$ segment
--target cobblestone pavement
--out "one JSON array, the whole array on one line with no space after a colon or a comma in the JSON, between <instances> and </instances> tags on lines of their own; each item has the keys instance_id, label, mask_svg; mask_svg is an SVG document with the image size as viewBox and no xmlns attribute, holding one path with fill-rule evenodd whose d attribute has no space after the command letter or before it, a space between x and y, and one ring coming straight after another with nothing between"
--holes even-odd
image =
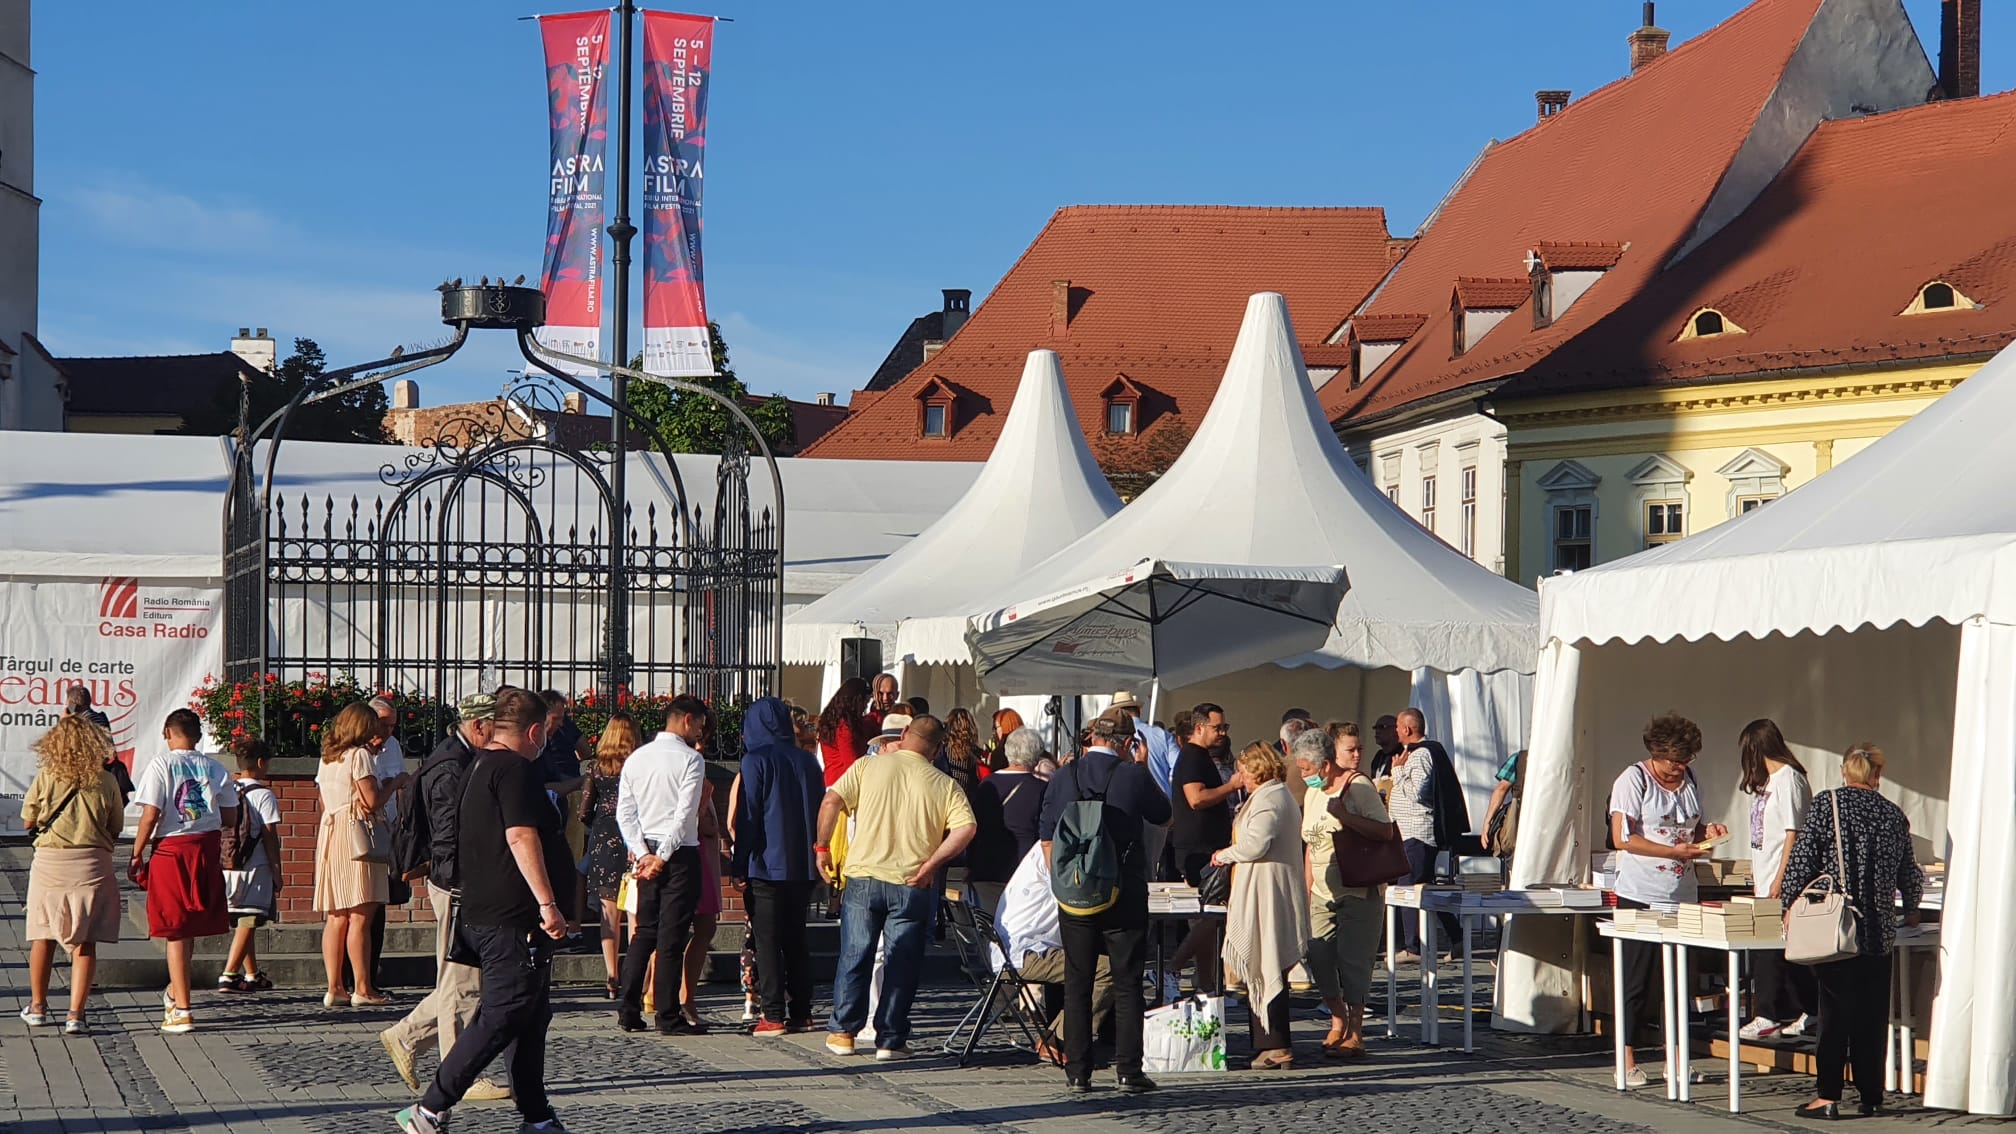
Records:
<instances>
[{"instance_id":1,"label":"cobblestone pavement","mask_svg":"<svg viewBox=\"0 0 2016 1134\"><path fill-rule=\"evenodd\" d=\"M1745 1079L1746 1115L1725 1114L1719 1064L1699 1061L1710 1076L1691 1105L1667 1103L1658 1087L1622 1096L1608 1088L1608 1052L1600 1040L1504 1036L1480 1030L1476 1055L1414 1044L1411 1009L1403 999L1402 1039L1375 1038L1373 1059L1347 1069L1313 1058L1320 1032L1307 1004L1297 1003L1297 1038L1305 1064L1292 1071L1163 1077L1164 1089L1149 1096L1064 1095L1061 1074L998 1044L984 1045L975 1065L962 1069L935 1051L971 998L963 991L938 987L919 998L915 1059L898 1065L830 1058L817 1035L755 1041L727 1024L730 996L714 996L703 1005L725 1024L714 1035L673 1039L618 1034L598 989L562 989L549 1054L549 1085L558 1111L573 1131L651 1134L766 1134L770 1132L985 1131L991 1134L1126 1134L1236 1128L1255 1132L1369 1130L1378 1134L1625 1131L1801 1129L1791 1110L1809 1096L1809 1080L1788 1075ZM13 1017L26 995L17 872L4 872L0 885L0 1130L13 1134L73 1134L78 1131L333 1134L393 1130L390 1112L410 1099L374 1038L398 1010L323 1010L317 996L295 990L242 998L199 992L193 1035L158 1034L159 994L121 990L93 1002L93 1036L66 1040L56 1028L28 1029ZM1857 1127L1862 1133L2001 1124L1909 1108ZM509 1134L518 1124L510 1103L464 1105L454 1115L456 1134ZM1454 996L1445 1007L1445 1036L1454 1032ZM1242 1064L1243 1035L1236 1035L1232 1055Z\"/></svg>"}]
</instances>

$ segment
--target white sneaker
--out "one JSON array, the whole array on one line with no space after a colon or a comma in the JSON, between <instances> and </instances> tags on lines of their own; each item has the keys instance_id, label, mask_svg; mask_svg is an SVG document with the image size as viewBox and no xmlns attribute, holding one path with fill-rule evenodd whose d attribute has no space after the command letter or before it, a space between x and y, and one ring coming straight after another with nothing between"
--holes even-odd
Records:
<instances>
[{"instance_id":1,"label":"white sneaker","mask_svg":"<svg viewBox=\"0 0 2016 1134\"><path fill-rule=\"evenodd\" d=\"M1624 1083L1627 1088L1640 1088L1649 1085L1649 1078L1642 1067L1633 1067L1626 1072Z\"/></svg>"},{"instance_id":2,"label":"white sneaker","mask_svg":"<svg viewBox=\"0 0 2016 1134\"><path fill-rule=\"evenodd\" d=\"M1752 1041L1768 1039L1780 1035L1784 1030L1777 1021L1759 1016L1753 1019L1739 1030L1740 1039Z\"/></svg>"},{"instance_id":3,"label":"white sneaker","mask_svg":"<svg viewBox=\"0 0 2016 1134\"><path fill-rule=\"evenodd\" d=\"M1805 1035L1810 1025L1810 1016L1802 1013L1797 1019L1779 1029L1778 1035L1782 1037L1799 1037Z\"/></svg>"},{"instance_id":4,"label":"white sneaker","mask_svg":"<svg viewBox=\"0 0 2016 1134\"><path fill-rule=\"evenodd\" d=\"M876 1028L870 1024L859 1031L856 1036L857 1043L874 1045L877 1038Z\"/></svg>"},{"instance_id":5,"label":"white sneaker","mask_svg":"<svg viewBox=\"0 0 2016 1134\"><path fill-rule=\"evenodd\" d=\"M26 1026L33 1027L45 1026L48 1022L46 1013L40 1013L32 1011L32 1006L24 1006L20 1011L19 1016Z\"/></svg>"},{"instance_id":6,"label":"white sneaker","mask_svg":"<svg viewBox=\"0 0 2016 1134\"><path fill-rule=\"evenodd\" d=\"M194 1030L195 1026L192 1014L188 1010L169 1008L165 1013L159 1029L165 1034L185 1034Z\"/></svg>"},{"instance_id":7,"label":"white sneaker","mask_svg":"<svg viewBox=\"0 0 2016 1134\"><path fill-rule=\"evenodd\" d=\"M754 1022L760 1019L755 1000L751 998L745 998L745 1007L741 1018L744 1023Z\"/></svg>"}]
</instances>

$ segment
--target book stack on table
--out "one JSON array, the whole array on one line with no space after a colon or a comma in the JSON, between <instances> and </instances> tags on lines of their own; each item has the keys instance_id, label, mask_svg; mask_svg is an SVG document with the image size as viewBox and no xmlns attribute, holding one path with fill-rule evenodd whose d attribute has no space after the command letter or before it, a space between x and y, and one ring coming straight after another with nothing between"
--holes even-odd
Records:
<instances>
[{"instance_id":1,"label":"book stack on table","mask_svg":"<svg viewBox=\"0 0 2016 1134\"><path fill-rule=\"evenodd\" d=\"M1746 889L1753 887L1749 861L1745 859L1736 860L1704 859L1694 862L1697 883L1704 886Z\"/></svg>"},{"instance_id":2,"label":"book stack on table","mask_svg":"<svg viewBox=\"0 0 2016 1134\"><path fill-rule=\"evenodd\" d=\"M1201 912L1201 903L1198 890L1182 882L1154 882L1149 884L1149 913L1178 914Z\"/></svg>"},{"instance_id":3,"label":"book stack on table","mask_svg":"<svg viewBox=\"0 0 2016 1134\"><path fill-rule=\"evenodd\" d=\"M1618 929L1633 932L1650 932L1678 927L1678 915L1647 909L1617 909L1614 915L1614 923Z\"/></svg>"},{"instance_id":4,"label":"book stack on table","mask_svg":"<svg viewBox=\"0 0 2016 1134\"><path fill-rule=\"evenodd\" d=\"M1591 888L1550 885L1535 885L1522 890L1504 890L1478 896L1478 905L1485 909L1602 909L1604 904L1602 891Z\"/></svg>"},{"instance_id":5,"label":"book stack on table","mask_svg":"<svg viewBox=\"0 0 2016 1134\"><path fill-rule=\"evenodd\" d=\"M1782 937L1782 906L1777 900L1738 896L1723 902L1684 903L1679 907L1678 930L1686 936L1716 941L1776 940Z\"/></svg>"}]
</instances>

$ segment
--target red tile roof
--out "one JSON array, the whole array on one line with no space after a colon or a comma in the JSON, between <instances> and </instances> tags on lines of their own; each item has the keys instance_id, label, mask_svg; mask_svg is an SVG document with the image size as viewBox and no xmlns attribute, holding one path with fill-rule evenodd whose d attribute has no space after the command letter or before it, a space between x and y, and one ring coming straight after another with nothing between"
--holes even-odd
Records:
<instances>
[{"instance_id":1,"label":"red tile roof","mask_svg":"<svg viewBox=\"0 0 2016 1134\"><path fill-rule=\"evenodd\" d=\"M1508 310L1520 307L1530 298L1532 287L1530 279L1519 277L1458 277L1455 283L1454 294L1456 305L1466 310Z\"/></svg>"},{"instance_id":2,"label":"red tile roof","mask_svg":"<svg viewBox=\"0 0 2016 1134\"><path fill-rule=\"evenodd\" d=\"M1589 326L1643 285L1683 243L1776 85L1822 0L1760 0L1626 77L1593 92L1518 136L1489 148L1437 213L1414 247L1368 306L1368 313L1429 312L1429 323L1357 388L1333 381L1322 392L1332 418L1367 417L1515 372ZM1501 277L1525 271L1524 259L1543 242L1564 238L1628 243L1613 267L1550 326L1534 330L1530 319L1508 317L1458 358L1450 358L1450 294L1458 276Z\"/></svg>"},{"instance_id":3,"label":"red tile roof","mask_svg":"<svg viewBox=\"0 0 2016 1134\"><path fill-rule=\"evenodd\" d=\"M1041 347L1058 351L1081 425L1092 438L1104 433L1103 390L1123 373L1143 390L1137 429L1146 437L1109 439L1112 445L1149 445L1155 435L1202 415L1217 387L1250 293L1271 290L1285 294L1304 343L1313 346L1344 320L1388 271L1396 246L1380 208L1256 208L1213 206L1076 206L1060 209L948 344L884 396L856 409L849 420L802 454L809 457L983 460L991 450L1012 399L1028 352ZM950 440L917 451L918 413L911 395L938 376L964 389ZM1062 335L1052 333L1053 281L1069 280L1070 321Z\"/></svg>"},{"instance_id":4,"label":"red tile roof","mask_svg":"<svg viewBox=\"0 0 2016 1134\"><path fill-rule=\"evenodd\" d=\"M1426 314L1390 313L1365 313L1354 316L1350 321L1353 334L1360 343L1403 342L1412 337L1429 320Z\"/></svg>"},{"instance_id":5,"label":"red tile roof","mask_svg":"<svg viewBox=\"0 0 2016 1134\"><path fill-rule=\"evenodd\" d=\"M1549 271L1572 270L1605 270L1615 266L1625 250L1625 245L1618 242L1596 241L1540 241L1535 250L1541 262Z\"/></svg>"},{"instance_id":6,"label":"red tile roof","mask_svg":"<svg viewBox=\"0 0 2016 1134\"><path fill-rule=\"evenodd\" d=\"M1599 323L1563 343L1496 391L1495 398L1630 384L1656 384L1818 367L1859 365L1993 351L2016 337L2016 212L2009 207L2009 186L2016 183L2016 92L1824 123L1748 211ZM1943 279L1982 307L1901 316L1925 283ZM1746 332L1678 341L1687 320L1702 307L1714 307Z\"/></svg>"}]
</instances>

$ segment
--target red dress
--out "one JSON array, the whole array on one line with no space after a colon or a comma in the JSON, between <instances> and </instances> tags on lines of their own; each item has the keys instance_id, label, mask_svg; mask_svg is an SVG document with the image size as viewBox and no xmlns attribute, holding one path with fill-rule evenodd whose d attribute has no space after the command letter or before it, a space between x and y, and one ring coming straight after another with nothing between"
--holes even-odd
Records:
<instances>
[{"instance_id":1,"label":"red dress","mask_svg":"<svg viewBox=\"0 0 2016 1134\"><path fill-rule=\"evenodd\" d=\"M831 788L854 761L865 756L867 740L878 732L864 719L852 722L841 722L835 731L835 737L831 743L821 740L820 749L825 785Z\"/></svg>"}]
</instances>

